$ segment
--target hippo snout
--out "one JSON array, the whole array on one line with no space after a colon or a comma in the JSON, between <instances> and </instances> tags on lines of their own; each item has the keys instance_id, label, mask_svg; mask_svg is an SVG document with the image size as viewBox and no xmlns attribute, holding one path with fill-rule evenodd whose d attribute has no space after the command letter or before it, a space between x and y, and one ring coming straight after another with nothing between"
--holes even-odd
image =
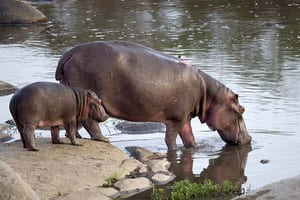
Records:
<instances>
[{"instance_id":1,"label":"hippo snout","mask_svg":"<svg viewBox=\"0 0 300 200\"><path fill-rule=\"evenodd\" d=\"M238 144L236 145L242 145L249 144L251 142L252 138L248 133L249 132L243 132L245 133L240 133L238 140Z\"/></svg>"}]
</instances>

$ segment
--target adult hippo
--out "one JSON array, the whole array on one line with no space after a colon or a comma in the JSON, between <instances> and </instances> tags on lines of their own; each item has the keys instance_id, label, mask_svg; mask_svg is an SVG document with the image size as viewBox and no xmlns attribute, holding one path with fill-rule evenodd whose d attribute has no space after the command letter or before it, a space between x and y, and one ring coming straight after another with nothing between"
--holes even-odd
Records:
<instances>
[{"instance_id":1,"label":"adult hippo","mask_svg":"<svg viewBox=\"0 0 300 200\"><path fill-rule=\"evenodd\" d=\"M176 149L176 138L179 133L185 147L194 147L196 146L191 126L191 118L198 116L201 122L206 124L213 130L217 130L223 140L228 144L237 145L249 143L252 140L248 133L242 116L244 109L239 103L237 95L221 83L200 70L197 71L194 67L178 58L168 55L144 46L123 41L107 41L82 44L67 51L61 58L57 67L55 77L63 84L91 89L103 100L103 105L106 111L110 116L126 120L143 122L146 121L165 123L166 127L165 141L169 150ZM82 125L89 131L94 131L101 135L98 123L92 120L88 120Z\"/></svg>"}]
</instances>

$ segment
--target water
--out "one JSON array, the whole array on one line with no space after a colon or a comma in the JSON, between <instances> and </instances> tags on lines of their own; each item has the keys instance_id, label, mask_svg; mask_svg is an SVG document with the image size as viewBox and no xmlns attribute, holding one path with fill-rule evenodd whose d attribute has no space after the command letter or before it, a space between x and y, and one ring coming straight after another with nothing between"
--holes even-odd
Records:
<instances>
[{"instance_id":1,"label":"water","mask_svg":"<svg viewBox=\"0 0 300 200\"><path fill-rule=\"evenodd\" d=\"M0 26L0 80L7 81L20 87L36 81L55 81L54 75L58 59L66 50L81 43L99 40L125 40L139 43L184 59L211 75L239 94L241 103L246 109L244 116L249 132L253 138L252 146L226 148L216 132L212 132L196 118L191 122L199 149L186 150L178 139L179 149L176 154L169 155L168 159L173 162L171 168L178 178L199 181L208 178L220 183L228 179L234 181L247 190L252 190L272 182L300 174L299 166L300 162L300 120L300 3L296 0L231 1L227 0L215 1L210 0L196 1L189 0L161 1L124 0L96 1L91 0L81 1L66 1L59 0L49 3L35 5L50 18L49 24L38 26ZM163 133L154 133L137 135L121 134L114 127L118 121L113 119L102 126L103 131L115 145L122 149L131 145L138 145L154 151L166 152ZM11 96L0 97L0 123L10 118L8 103ZM266 164L259 163L261 159L271 160ZM42 136L48 136L48 131Z\"/></svg>"}]
</instances>

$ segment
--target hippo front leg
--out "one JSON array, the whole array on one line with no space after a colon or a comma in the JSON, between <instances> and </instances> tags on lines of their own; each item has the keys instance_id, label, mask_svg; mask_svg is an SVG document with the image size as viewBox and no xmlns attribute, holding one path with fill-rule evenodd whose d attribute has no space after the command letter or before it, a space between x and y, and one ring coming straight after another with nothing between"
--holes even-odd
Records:
<instances>
[{"instance_id":1,"label":"hippo front leg","mask_svg":"<svg viewBox=\"0 0 300 200\"><path fill-rule=\"evenodd\" d=\"M82 144L81 144L76 141L76 137L77 125L76 120L73 121L66 125L65 126L66 131L69 138L72 144L78 146L82 146Z\"/></svg>"},{"instance_id":2,"label":"hippo front leg","mask_svg":"<svg viewBox=\"0 0 300 200\"><path fill-rule=\"evenodd\" d=\"M179 133L180 136L184 145L186 148L197 147L197 145L196 145L194 137L191 126L191 121L189 120L191 119L187 120L181 129L181 131Z\"/></svg>"},{"instance_id":3,"label":"hippo front leg","mask_svg":"<svg viewBox=\"0 0 300 200\"><path fill-rule=\"evenodd\" d=\"M90 119L88 119L84 121L83 120L82 124L86 130L87 130L90 135L92 140L95 140L105 142L109 142L108 138L104 137L101 132L99 125L97 121Z\"/></svg>"}]
</instances>

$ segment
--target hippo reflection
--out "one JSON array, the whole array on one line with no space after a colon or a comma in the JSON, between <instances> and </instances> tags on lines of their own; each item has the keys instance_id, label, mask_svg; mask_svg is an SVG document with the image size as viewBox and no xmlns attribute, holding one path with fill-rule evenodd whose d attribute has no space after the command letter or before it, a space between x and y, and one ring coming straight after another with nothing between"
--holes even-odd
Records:
<instances>
[{"instance_id":1,"label":"hippo reflection","mask_svg":"<svg viewBox=\"0 0 300 200\"><path fill-rule=\"evenodd\" d=\"M246 145L242 146L224 146L219 154L220 156L216 158L210 159L208 167L204 169L198 176L193 173L193 153L191 149L187 149L183 150L179 160L179 163L178 161L176 152L168 152L168 159L171 163L170 169L176 176L177 180L188 179L193 182L201 182L206 179L212 180L214 183L221 184L226 180L236 183L240 187L247 179L244 173L248 154L252 149L250 145Z\"/></svg>"}]
</instances>

